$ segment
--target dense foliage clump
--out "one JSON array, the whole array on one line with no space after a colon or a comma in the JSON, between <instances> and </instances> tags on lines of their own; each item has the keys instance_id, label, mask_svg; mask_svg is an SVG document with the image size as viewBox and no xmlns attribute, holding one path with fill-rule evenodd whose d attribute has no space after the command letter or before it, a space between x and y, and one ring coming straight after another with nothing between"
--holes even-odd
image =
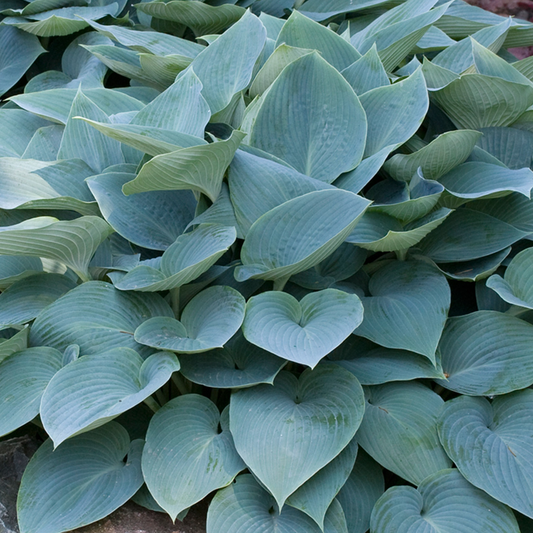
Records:
<instances>
[{"instance_id":1,"label":"dense foliage clump","mask_svg":"<svg viewBox=\"0 0 533 533\"><path fill-rule=\"evenodd\" d=\"M533 59L517 61L506 49L533 45L533 24L492 15L458 0L258 0L154 1L131 5L124 0L0 0L0 93L0 341L0 433L5 439L34 427L43 441L24 474L18 500L20 533L61 533L101 519L129 500L182 520L190 507L208 496L207 533L525 533L533 531L533 222Z\"/></svg>"}]
</instances>

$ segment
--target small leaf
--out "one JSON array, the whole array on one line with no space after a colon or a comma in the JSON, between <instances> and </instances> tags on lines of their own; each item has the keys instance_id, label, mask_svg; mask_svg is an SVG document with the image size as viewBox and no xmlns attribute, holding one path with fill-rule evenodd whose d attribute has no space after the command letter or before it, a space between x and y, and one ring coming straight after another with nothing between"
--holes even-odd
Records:
<instances>
[{"instance_id":1,"label":"small leaf","mask_svg":"<svg viewBox=\"0 0 533 533\"><path fill-rule=\"evenodd\" d=\"M309 366L314 368L321 359L345 340L357 327L363 319L363 308L360 300L356 295L333 289L328 289L308 294L300 302L287 293L276 291L269 291L253 297L247 302L246 315L243 326L243 332L248 341L285 359Z\"/></svg>"},{"instance_id":2,"label":"small leaf","mask_svg":"<svg viewBox=\"0 0 533 533\"><path fill-rule=\"evenodd\" d=\"M156 317L145 322L135 330L135 340L140 343L155 348L174 351L180 353L198 353L222 347L239 329L244 319L245 301L242 295L238 291L227 286L213 286L201 292L190 301L183 311L180 321L171 318L161 317Z\"/></svg>"},{"instance_id":3,"label":"small leaf","mask_svg":"<svg viewBox=\"0 0 533 533\"><path fill-rule=\"evenodd\" d=\"M263 350L246 341L242 334L237 333L234 337L227 342L224 348L204 354L180 354L181 372L184 377L195 383L214 388L228 388L235 389L248 387L263 383L268 383L272 384L276 376L286 363L286 361Z\"/></svg>"}]
</instances>

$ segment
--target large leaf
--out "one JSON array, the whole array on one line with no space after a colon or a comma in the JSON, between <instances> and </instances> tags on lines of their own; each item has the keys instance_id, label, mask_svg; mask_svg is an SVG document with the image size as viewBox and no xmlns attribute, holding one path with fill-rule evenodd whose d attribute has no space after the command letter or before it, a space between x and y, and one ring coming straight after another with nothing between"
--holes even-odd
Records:
<instances>
[{"instance_id":1,"label":"large leaf","mask_svg":"<svg viewBox=\"0 0 533 533\"><path fill-rule=\"evenodd\" d=\"M237 280L242 281L253 278L281 280L308 269L319 263L335 251L350 234L370 202L344 190L323 190L308 193L288 201L271 210L256 221L250 229L241 252L242 266L237 267L235 274ZM298 234L298 240L293 236Z\"/></svg>"},{"instance_id":2,"label":"large leaf","mask_svg":"<svg viewBox=\"0 0 533 533\"><path fill-rule=\"evenodd\" d=\"M533 426L530 414L533 404L533 390L526 390L495 398L491 405L485 398L469 398L463 396L447 402L440 416L439 431L441 441L447 452L467 480L493 497L533 519Z\"/></svg>"},{"instance_id":3,"label":"large leaf","mask_svg":"<svg viewBox=\"0 0 533 533\"><path fill-rule=\"evenodd\" d=\"M210 268L228 249L236 239L235 227L212 224L201 224L192 232L180 236L162 255L159 268L145 265L138 266L129 272L123 277L113 279L115 286L121 290L135 290L151 292L174 289L193 281Z\"/></svg>"},{"instance_id":4,"label":"large leaf","mask_svg":"<svg viewBox=\"0 0 533 533\"><path fill-rule=\"evenodd\" d=\"M116 348L102 353L83 356L57 372L48 385L41 401L41 419L45 429L56 447L70 437L103 425L143 401L160 388L169 380L172 373L179 370L180 366L175 355L168 353L155 353L144 361L138 353L129 348Z\"/></svg>"},{"instance_id":5,"label":"large leaf","mask_svg":"<svg viewBox=\"0 0 533 533\"><path fill-rule=\"evenodd\" d=\"M244 8L229 4L224 4L216 7L200 2L191 2L176 0L169 2L156 2L142 3L135 5L139 10L147 14L156 18L172 21L190 27L195 33L198 36L218 33L239 20L246 12Z\"/></svg>"},{"instance_id":6,"label":"large leaf","mask_svg":"<svg viewBox=\"0 0 533 533\"><path fill-rule=\"evenodd\" d=\"M481 136L480 132L469 130L459 130L447 132L439 136L429 144L409 155L397 154L385 163L384 168L393 178L404 181L409 181L420 166L425 179L437 180L467 159L477 142Z\"/></svg>"},{"instance_id":7,"label":"large leaf","mask_svg":"<svg viewBox=\"0 0 533 533\"><path fill-rule=\"evenodd\" d=\"M24 74L38 56L45 52L40 43L38 38L10 25L0 25L0 96L7 92Z\"/></svg>"},{"instance_id":8,"label":"large leaf","mask_svg":"<svg viewBox=\"0 0 533 533\"><path fill-rule=\"evenodd\" d=\"M298 379L288 372L280 372L273 385L263 385L234 392L230 404L230 427L237 450L249 468L272 494L280 509L288 497L307 480L337 456L351 441L361 422L364 410L363 392L355 377L347 371L331 364L322 364L314 370L307 369Z\"/></svg>"},{"instance_id":9,"label":"large leaf","mask_svg":"<svg viewBox=\"0 0 533 533\"><path fill-rule=\"evenodd\" d=\"M495 291L502 299L511 304L530 309L533 309L533 288L532 277L533 273L532 264L533 249L528 248L515 256L507 267L503 279L500 275L495 274L488 279L486 285Z\"/></svg>"},{"instance_id":10,"label":"large leaf","mask_svg":"<svg viewBox=\"0 0 533 533\"><path fill-rule=\"evenodd\" d=\"M284 43L289 46L307 49L316 49L324 59L339 71L344 69L359 59L361 55L352 45L336 33L301 14L295 10L283 26L277 39L276 47Z\"/></svg>"},{"instance_id":11,"label":"large leaf","mask_svg":"<svg viewBox=\"0 0 533 533\"><path fill-rule=\"evenodd\" d=\"M354 12L371 8L375 8L384 7L396 4L401 2L388 0L364 0L360 1L356 4L351 0L308 0L300 11L314 20L321 21L328 19L336 15Z\"/></svg>"},{"instance_id":12,"label":"large leaf","mask_svg":"<svg viewBox=\"0 0 533 533\"><path fill-rule=\"evenodd\" d=\"M323 530L307 515L291 507L285 507L278 513L275 508L276 504L274 499L249 474L239 476L236 482L216 494L209 508L207 518L207 533L216 533L223 531L227 533L247 533L250 529L250 525L263 533L293 533L303 531L307 533L347 533L346 523L342 508L338 502L334 501L326 516Z\"/></svg>"},{"instance_id":13,"label":"large leaf","mask_svg":"<svg viewBox=\"0 0 533 533\"><path fill-rule=\"evenodd\" d=\"M327 289L308 294L299 301L287 293L276 291L269 291L253 297L247 303L245 320L243 324L243 332L248 341L285 359L309 366L314 368L321 359L345 340L357 327L363 319L363 307L359 298L354 294L350 294L334 289Z\"/></svg>"},{"instance_id":14,"label":"large leaf","mask_svg":"<svg viewBox=\"0 0 533 533\"><path fill-rule=\"evenodd\" d=\"M439 364L436 368L428 359L407 350L388 349L355 335L350 337L337 349L328 355L328 358L354 374L362 385L376 385L396 381L408 381L419 378L445 378Z\"/></svg>"},{"instance_id":15,"label":"large leaf","mask_svg":"<svg viewBox=\"0 0 533 533\"><path fill-rule=\"evenodd\" d=\"M444 401L430 389L416 381L407 383L393 383L365 388L367 403L364 419L357 434L358 443L381 465L417 486L428 476L445 468L451 467L451 462L439 442L437 432L437 419Z\"/></svg>"},{"instance_id":16,"label":"large leaf","mask_svg":"<svg viewBox=\"0 0 533 533\"><path fill-rule=\"evenodd\" d=\"M287 504L303 512L309 516L323 529L326 514L330 506L345 483L353 468L359 448L355 438L353 439L343 451L338 456L306 482L287 499Z\"/></svg>"},{"instance_id":17,"label":"large leaf","mask_svg":"<svg viewBox=\"0 0 533 533\"><path fill-rule=\"evenodd\" d=\"M32 458L24 473L17 501L17 513L21 533L59 533L68 531L96 521L106 516L122 505L134 495L143 483L141 468L141 455L144 442L140 440L130 441L127 431L117 423L112 422L107 425L85 434L73 438L54 451L52 441L48 440L43 444ZM127 462L123 461L127 454Z\"/></svg>"},{"instance_id":18,"label":"large leaf","mask_svg":"<svg viewBox=\"0 0 533 533\"><path fill-rule=\"evenodd\" d=\"M148 429L142 460L143 473L149 490L156 500L173 519L181 512L202 499L212 491L230 484L236 475L246 467L237 453L229 428L228 413L227 408L221 415L218 409L208 398L195 394L187 394L170 401L153 416ZM218 430L220 424L222 431Z\"/></svg>"},{"instance_id":19,"label":"large leaf","mask_svg":"<svg viewBox=\"0 0 533 533\"><path fill-rule=\"evenodd\" d=\"M371 530L375 533L387 533L391 530L400 533L519 533L517 522L511 511L506 507L488 496L468 483L457 470L444 470L434 474L423 481L417 489L411 487L401 486L392 487L378 500L371 516Z\"/></svg>"},{"instance_id":20,"label":"large leaf","mask_svg":"<svg viewBox=\"0 0 533 533\"><path fill-rule=\"evenodd\" d=\"M41 397L50 380L62 366L63 356L60 351L47 347L38 347L16 352L0 361L0 385L1 389L0 416L0 435L5 435L29 422L39 414Z\"/></svg>"},{"instance_id":21,"label":"large leaf","mask_svg":"<svg viewBox=\"0 0 533 533\"><path fill-rule=\"evenodd\" d=\"M141 344L161 349L174 351L180 353L197 353L223 347L226 342L237 332L243 322L245 309L245 300L239 292L229 286L213 286L201 292L190 301L183 311L180 321L170 318L158 317L148 320L138 327L135 332L135 340Z\"/></svg>"},{"instance_id":22,"label":"large leaf","mask_svg":"<svg viewBox=\"0 0 533 533\"><path fill-rule=\"evenodd\" d=\"M272 384L276 376L286 363L286 361L263 350L248 342L242 334L237 334L228 341L223 349L215 350L205 354L180 354L181 374L192 382L213 388L229 388L234 389L248 387L262 383L268 383Z\"/></svg>"},{"instance_id":23,"label":"large leaf","mask_svg":"<svg viewBox=\"0 0 533 533\"><path fill-rule=\"evenodd\" d=\"M304 174L329 183L335 180L340 174L356 167L363 155L367 130L365 113L357 96L344 77L316 53L302 56L288 65L264 95L250 135L250 144L279 157Z\"/></svg>"},{"instance_id":24,"label":"large leaf","mask_svg":"<svg viewBox=\"0 0 533 533\"><path fill-rule=\"evenodd\" d=\"M134 331L141 323L153 316L160 317L170 317L174 315L170 307L158 294L147 294L125 293L115 289L111 284L97 281L85 283L74 289L47 307L37 318L31 330L30 344L34 346L48 345L63 350L71 344L79 344L82 355L102 353L116 347L126 347L135 349L142 355L149 355L154 352L145 348L136 343L133 338Z\"/></svg>"},{"instance_id":25,"label":"large leaf","mask_svg":"<svg viewBox=\"0 0 533 533\"><path fill-rule=\"evenodd\" d=\"M530 386L533 382L533 362L530 355L531 351L530 347L533 340L533 326L520 319L494 311L480 311L466 315L450 319L445 327L439 347L442 358L442 366L447 380L438 381L443 387L466 395L483 396L504 394Z\"/></svg>"},{"instance_id":26,"label":"large leaf","mask_svg":"<svg viewBox=\"0 0 533 533\"><path fill-rule=\"evenodd\" d=\"M355 332L359 336L365 337L385 347L412 351L425 356L435 363L435 353L446 321L451 299L450 289L446 280L435 268L424 262L416 261L396 261L379 269L371 278L368 289L371 296L362 298L365 313L363 322Z\"/></svg>"},{"instance_id":27,"label":"large leaf","mask_svg":"<svg viewBox=\"0 0 533 533\"><path fill-rule=\"evenodd\" d=\"M0 227L0 253L4 255L17 255L34 256L56 260L68 266L85 281L89 279L88 265L98 246L114 231L105 221L98 217L87 216L68 221L58 221L54 218L48 217L41 217L29 220L13 226Z\"/></svg>"},{"instance_id":28,"label":"large leaf","mask_svg":"<svg viewBox=\"0 0 533 533\"><path fill-rule=\"evenodd\" d=\"M379 464L369 457L364 450L359 449L355 465L350 475L336 498L341 504L345 514L349 533L366 533L369 527L371 513L375 503L383 493L385 489L385 485L382 470Z\"/></svg>"},{"instance_id":29,"label":"large leaf","mask_svg":"<svg viewBox=\"0 0 533 533\"><path fill-rule=\"evenodd\" d=\"M361 95L360 100L368 120L368 132L366 145L364 151L365 158L377 153L385 147L390 147L390 152L405 142L417 131L427 112L429 105L428 95L425 80L421 68L406 79L389 86L375 88Z\"/></svg>"},{"instance_id":30,"label":"large leaf","mask_svg":"<svg viewBox=\"0 0 533 533\"><path fill-rule=\"evenodd\" d=\"M157 156L145 164L135 179L123 185L123 191L126 195L149 191L190 189L205 194L214 202L220 192L224 174L245 134L235 130L229 139L208 144L190 147Z\"/></svg>"},{"instance_id":31,"label":"large leaf","mask_svg":"<svg viewBox=\"0 0 533 533\"><path fill-rule=\"evenodd\" d=\"M21 157L38 129L51 125L46 120L21 109L7 109L4 105L0 110L0 121L3 127L0 131L0 157Z\"/></svg>"},{"instance_id":32,"label":"large leaf","mask_svg":"<svg viewBox=\"0 0 533 533\"><path fill-rule=\"evenodd\" d=\"M254 65L262 50L266 40L266 30L258 18L249 11L241 19L197 56L192 63L191 67L204 86L202 93L208 104L212 115L224 109L230 102L235 94L246 88L251 81Z\"/></svg>"},{"instance_id":33,"label":"large leaf","mask_svg":"<svg viewBox=\"0 0 533 533\"><path fill-rule=\"evenodd\" d=\"M98 214L93 198L84 180L95 172L80 159L45 162L32 159L5 158L0 158L0 186L2 193L0 200L0 209L58 209L73 210L83 214Z\"/></svg>"},{"instance_id":34,"label":"large leaf","mask_svg":"<svg viewBox=\"0 0 533 533\"><path fill-rule=\"evenodd\" d=\"M185 190L181 191L149 192L126 196L122 192L123 185L131 180L135 176L125 172L107 172L100 175L91 177L87 183L98 204L105 219L118 233L133 243L148 249L165 250L181 235L189 223L194 217L196 202L192 191Z\"/></svg>"},{"instance_id":35,"label":"large leaf","mask_svg":"<svg viewBox=\"0 0 533 533\"><path fill-rule=\"evenodd\" d=\"M72 289L76 287L76 283L71 278L58 274L40 273L25 278L15 283L5 290L0 295L0 327L5 327L25 324L33 319L47 306Z\"/></svg>"}]
</instances>

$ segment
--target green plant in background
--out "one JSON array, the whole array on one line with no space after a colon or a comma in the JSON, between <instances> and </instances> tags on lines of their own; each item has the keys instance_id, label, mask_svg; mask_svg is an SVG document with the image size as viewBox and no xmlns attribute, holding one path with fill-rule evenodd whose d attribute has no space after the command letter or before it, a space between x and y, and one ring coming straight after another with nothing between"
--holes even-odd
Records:
<instances>
[{"instance_id":1,"label":"green plant in background","mask_svg":"<svg viewBox=\"0 0 533 533\"><path fill-rule=\"evenodd\" d=\"M0 433L24 432L29 422L38 425L44 442L26 468L17 502L21 533L61 533L101 519L130 499L181 520L191 506L214 492L207 516L207 533L512 533L533 531L533 264L531 237L533 233L533 58L516 61L506 48L533 44L533 24L492 15L458 0L334 0L180 1L139 3L48 0L0 0L0 90L6 97L0 108Z\"/></svg>"}]
</instances>

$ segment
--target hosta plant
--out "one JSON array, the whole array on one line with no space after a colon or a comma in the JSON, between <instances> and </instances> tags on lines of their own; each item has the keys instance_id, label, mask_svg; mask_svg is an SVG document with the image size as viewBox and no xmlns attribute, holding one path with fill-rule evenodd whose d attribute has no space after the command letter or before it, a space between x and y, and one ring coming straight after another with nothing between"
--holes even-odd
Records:
<instances>
[{"instance_id":1,"label":"hosta plant","mask_svg":"<svg viewBox=\"0 0 533 533\"><path fill-rule=\"evenodd\" d=\"M0 285L0 435L5 438L31 431L43 442L25 471L17 500L20 533L63 533L101 519L129 500L182 521L192 505L208 498L207 533L487 533L533 532L533 178L533 59L516 61L507 48L533 45L533 24L483 12L459 0L232 0L124 2L49 0L1 0L0 49Z\"/></svg>"}]
</instances>

